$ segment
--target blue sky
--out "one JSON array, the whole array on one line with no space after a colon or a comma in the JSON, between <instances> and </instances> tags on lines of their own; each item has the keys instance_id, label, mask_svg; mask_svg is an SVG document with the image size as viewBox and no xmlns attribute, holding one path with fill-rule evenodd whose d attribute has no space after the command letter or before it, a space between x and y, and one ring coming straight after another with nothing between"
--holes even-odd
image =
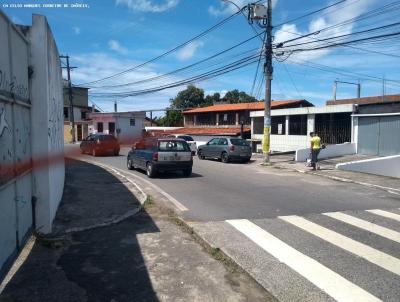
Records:
<instances>
[{"instance_id":1,"label":"blue sky","mask_svg":"<svg viewBox=\"0 0 400 302\"><path fill-rule=\"evenodd\" d=\"M22 24L31 24L31 13L46 14L56 40L60 53L71 55L71 65L79 67L72 72L73 84L89 82L116 73L150 59L169 50L215 24L236 11L235 7L217 0L89 0L81 2L88 4L89 8L34 9L30 8L2 8L14 22ZM400 84L389 80L399 80L398 58L364 51L357 49L344 47L331 50L294 54L284 62L274 61L273 99L291 99L304 98L317 105L322 105L327 100L332 98L332 84L335 79L354 82L361 81L363 96L382 94L382 82L378 79L369 80L364 76L348 76L305 66L311 64L322 64L328 67L387 79L386 94L400 94ZM215 31L164 58L132 72L95 85L112 85L136 81L159 75L203 59L255 35L249 24L240 14ZM284 41L288 39L350 19L391 2L390 1L374 0L349 0L331 9L294 22L275 27L275 42ZM223 94L226 90L239 89L250 93L255 73L256 64L229 74L196 84L208 93L219 92ZM279 24L335 2L323 0L274 0L273 23ZM118 100L120 110L135 110L165 108L178 91L185 88L180 87L149 95L145 95ZM388 13L360 22L353 22L324 34L318 35L318 39L340 34L346 34L372 27L400 21L398 11L394 10ZM199 69L146 85L117 89L112 91L123 91L147 88L186 78L209 69L205 65L203 69ZM383 51L390 54L399 53L398 40L391 40L380 44L356 46L375 51ZM260 47L260 40L255 40L226 55L226 60L242 52ZM356 92L355 87L350 85L339 85L338 98L354 97ZM114 99L95 98L94 101L105 111L112 110ZM68 0L56 1L16 1L2 0L1 4L20 3L76 3ZM240 7L248 2L244 0L235 0ZM111 91L103 88L97 91Z\"/></svg>"}]
</instances>

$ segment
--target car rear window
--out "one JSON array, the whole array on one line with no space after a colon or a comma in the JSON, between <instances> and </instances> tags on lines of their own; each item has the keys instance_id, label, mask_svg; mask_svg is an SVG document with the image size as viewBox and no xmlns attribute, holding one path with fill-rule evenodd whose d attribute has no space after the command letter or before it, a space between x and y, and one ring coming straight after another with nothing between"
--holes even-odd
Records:
<instances>
[{"instance_id":1,"label":"car rear window","mask_svg":"<svg viewBox=\"0 0 400 302\"><path fill-rule=\"evenodd\" d=\"M160 141L159 144L159 151L169 151L173 152L184 151L190 151L190 149L188 145L185 141Z\"/></svg>"},{"instance_id":2,"label":"car rear window","mask_svg":"<svg viewBox=\"0 0 400 302\"><path fill-rule=\"evenodd\" d=\"M194 141L192 137L190 136L178 136L178 138L184 139L186 141Z\"/></svg>"},{"instance_id":3,"label":"car rear window","mask_svg":"<svg viewBox=\"0 0 400 302\"><path fill-rule=\"evenodd\" d=\"M248 142L242 139L230 139L230 140L233 145L240 146L249 146L249 144L247 143Z\"/></svg>"},{"instance_id":4,"label":"car rear window","mask_svg":"<svg viewBox=\"0 0 400 302\"><path fill-rule=\"evenodd\" d=\"M100 137L99 135L99 140L102 141L116 141L116 138L114 136L110 135L101 135Z\"/></svg>"}]
</instances>

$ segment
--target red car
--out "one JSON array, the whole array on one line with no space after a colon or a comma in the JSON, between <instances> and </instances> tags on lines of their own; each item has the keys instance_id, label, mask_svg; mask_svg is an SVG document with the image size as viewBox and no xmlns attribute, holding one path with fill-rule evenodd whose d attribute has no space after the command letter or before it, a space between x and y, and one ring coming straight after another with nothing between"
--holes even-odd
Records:
<instances>
[{"instance_id":1,"label":"red car","mask_svg":"<svg viewBox=\"0 0 400 302\"><path fill-rule=\"evenodd\" d=\"M80 143L80 149L82 154L87 153L91 154L94 156L96 156L104 154L108 154L118 156L120 150L120 146L117 139L113 135L105 134L91 134Z\"/></svg>"}]
</instances>

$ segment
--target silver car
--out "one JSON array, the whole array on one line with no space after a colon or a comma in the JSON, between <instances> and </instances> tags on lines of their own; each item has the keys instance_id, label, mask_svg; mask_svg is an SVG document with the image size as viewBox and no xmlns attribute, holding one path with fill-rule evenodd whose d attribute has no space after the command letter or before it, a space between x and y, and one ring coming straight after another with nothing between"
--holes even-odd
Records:
<instances>
[{"instance_id":1,"label":"silver car","mask_svg":"<svg viewBox=\"0 0 400 302\"><path fill-rule=\"evenodd\" d=\"M199 146L197 151L199 159L212 158L216 158L221 159L222 162L226 163L233 160L238 160L243 162L247 162L250 160L252 153L250 145L244 140L239 138L214 138L210 140L207 144Z\"/></svg>"}]
</instances>

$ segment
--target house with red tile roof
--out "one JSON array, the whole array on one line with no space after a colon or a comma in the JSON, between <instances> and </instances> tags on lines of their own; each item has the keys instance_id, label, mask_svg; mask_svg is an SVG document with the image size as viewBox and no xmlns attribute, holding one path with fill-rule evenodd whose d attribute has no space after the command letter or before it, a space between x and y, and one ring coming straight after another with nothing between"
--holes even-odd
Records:
<instances>
[{"instance_id":1,"label":"house with red tile roof","mask_svg":"<svg viewBox=\"0 0 400 302\"><path fill-rule=\"evenodd\" d=\"M250 126L251 121L250 116L251 111L264 111L264 102L254 102L250 103L224 104L218 104L206 107L189 109L183 112L184 120L184 128L191 127L193 128L198 127L203 127L220 129L221 128L229 128L234 129L240 127L241 125ZM271 104L271 109L297 108L302 107L311 107L314 105L305 100L274 100ZM228 132L232 133L232 129Z\"/></svg>"}]
</instances>

